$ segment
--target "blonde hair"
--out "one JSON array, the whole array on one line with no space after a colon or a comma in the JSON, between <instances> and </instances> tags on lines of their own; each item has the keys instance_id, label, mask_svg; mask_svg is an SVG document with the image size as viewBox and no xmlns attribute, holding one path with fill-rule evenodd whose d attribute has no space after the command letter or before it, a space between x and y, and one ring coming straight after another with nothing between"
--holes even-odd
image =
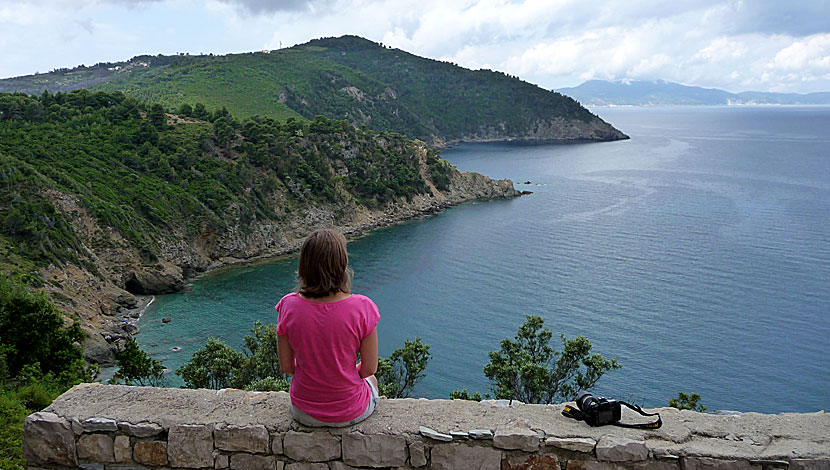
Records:
<instances>
[{"instance_id":1,"label":"blonde hair","mask_svg":"<svg viewBox=\"0 0 830 470\"><path fill-rule=\"evenodd\" d=\"M351 278L346 247L346 239L341 233L332 229L317 229L307 236L303 243L299 258L297 277L298 287L298 292L305 297L318 298L341 292L350 294L351 286Z\"/></svg>"}]
</instances>

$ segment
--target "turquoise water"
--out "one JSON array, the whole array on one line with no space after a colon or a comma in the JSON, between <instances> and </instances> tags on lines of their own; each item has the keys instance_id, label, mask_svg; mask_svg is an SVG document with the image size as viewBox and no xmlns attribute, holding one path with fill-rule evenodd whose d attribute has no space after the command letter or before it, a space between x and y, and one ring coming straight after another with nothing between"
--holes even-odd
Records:
<instances>
[{"instance_id":1,"label":"turquoise water","mask_svg":"<svg viewBox=\"0 0 830 470\"><path fill-rule=\"evenodd\" d=\"M465 204L424 220L381 230L349 244L355 274L354 290L374 298L382 313L379 335L382 356L417 335L430 344L433 357L416 395L445 398L452 389L489 390L482 369L502 338L514 335L526 314L541 315L553 332L588 336L597 352L618 357L624 368L604 376L596 392L653 406L663 405L680 391L700 393L709 409L753 410L766 412L830 409L830 281L830 108L824 107L721 108L633 108L596 110L599 115L633 137L627 141L594 144L560 145L465 144L442 154L461 169L533 184L516 186L535 193L515 200ZM267 265L225 272L196 281L192 292L159 297L140 322L139 343L172 370L178 367L212 335L238 347L254 321L275 322L274 304L294 286L295 257ZM161 325L161 317L173 317L172 323Z\"/></svg>"}]
</instances>

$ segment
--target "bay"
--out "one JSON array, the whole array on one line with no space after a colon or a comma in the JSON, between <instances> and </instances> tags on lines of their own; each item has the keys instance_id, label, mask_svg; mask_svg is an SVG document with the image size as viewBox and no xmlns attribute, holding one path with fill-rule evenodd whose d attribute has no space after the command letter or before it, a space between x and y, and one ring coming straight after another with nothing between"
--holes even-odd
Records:
<instances>
[{"instance_id":1,"label":"bay","mask_svg":"<svg viewBox=\"0 0 830 470\"><path fill-rule=\"evenodd\" d=\"M606 375L594 392L651 406L662 406L680 391L700 393L708 408L770 412L826 410L830 404L830 281L830 108L826 107L603 108L594 111L632 137L626 141L569 145L463 144L442 154L460 169L512 180L534 194L511 200L466 204L420 221L380 230L349 244L350 260L355 272L354 291L370 296L381 309L379 332L381 355L387 355L407 339L419 337L430 344L433 358L414 395L444 399L453 389L487 392L489 383L481 371L502 338L513 336L526 315L540 315L555 334L588 336L598 353L618 357L624 368ZM223 272L195 281L192 292L159 297L141 319L140 346L175 370L213 335L238 348L254 321L276 322L274 304L294 286L296 258L287 258L266 265ZM172 374L171 385L181 385Z\"/></svg>"}]
</instances>

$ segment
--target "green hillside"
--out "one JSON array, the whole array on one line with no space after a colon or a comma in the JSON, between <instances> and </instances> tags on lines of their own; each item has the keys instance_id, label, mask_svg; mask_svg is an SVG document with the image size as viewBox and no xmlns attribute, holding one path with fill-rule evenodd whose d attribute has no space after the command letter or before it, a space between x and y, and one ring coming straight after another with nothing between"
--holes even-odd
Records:
<instances>
[{"instance_id":1,"label":"green hillside","mask_svg":"<svg viewBox=\"0 0 830 470\"><path fill-rule=\"evenodd\" d=\"M83 88L107 91L120 91L141 101L162 103L168 111L176 110L180 105L202 103L212 110L224 107L240 118L260 115L282 120L292 117L310 120L319 114L382 132L394 131L430 142L538 138L570 140L611 140L626 137L569 98L498 72L468 70L449 63L423 58L354 36L312 40L306 44L276 51L213 56L140 56L123 63L104 64L31 76L0 80L0 91L39 94L44 90L52 92ZM601 131L580 135L539 134L539 127L561 118L584 127L595 127Z\"/></svg>"},{"instance_id":2,"label":"green hillside","mask_svg":"<svg viewBox=\"0 0 830 470\"><path fill-rule=\"evenodd\" d=\"M376 135L371 131L364 132L344 122L320 117L312 121L277 121L268 117L239 121L222 109L201 119L166 116L160 105L146 105L119 92L111 93L80 90L65 94L44 94L40 97L0 93L0 272L29 273L50 264L72 263L96 273L87 248L100 249L81 237L84 211L102 227L110 227L141 253L144 263L155 263L164 239L191 239L208 228L221 232L231 226L246 227L258 220L281 222L293 211L312 206L354 207L358 205L373 207L397 198L429 192L412 142L394 134ZM431 151L425 163L433 185L445 187L453 168ZM66 197L77 199L76 209L66 210Z\"/></svg>"}]
</instances>

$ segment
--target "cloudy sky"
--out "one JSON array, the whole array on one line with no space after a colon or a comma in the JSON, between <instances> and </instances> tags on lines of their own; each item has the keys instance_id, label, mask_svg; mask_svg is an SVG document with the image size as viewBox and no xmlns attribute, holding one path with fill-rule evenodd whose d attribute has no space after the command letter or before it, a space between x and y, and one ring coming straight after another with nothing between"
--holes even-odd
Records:
<instances>
[{"instance_id":1,"label":"cloudy sky","mask_svg":"<svg viewBox=\"0 0 830 470\"><path fill-rule=\"evenodd\" d=\"M660 79L733 91L763 91L796 92L830 91L830 0L671 0L313 0L0 0L0 77L9 77L104 61L121 61L140 54L227 53L286 47L319 37L354 34L423 56L450 61L469 68L488 68L499 70L547 88L574 86L588 79Z\"/></svg>"}]
</instances>

